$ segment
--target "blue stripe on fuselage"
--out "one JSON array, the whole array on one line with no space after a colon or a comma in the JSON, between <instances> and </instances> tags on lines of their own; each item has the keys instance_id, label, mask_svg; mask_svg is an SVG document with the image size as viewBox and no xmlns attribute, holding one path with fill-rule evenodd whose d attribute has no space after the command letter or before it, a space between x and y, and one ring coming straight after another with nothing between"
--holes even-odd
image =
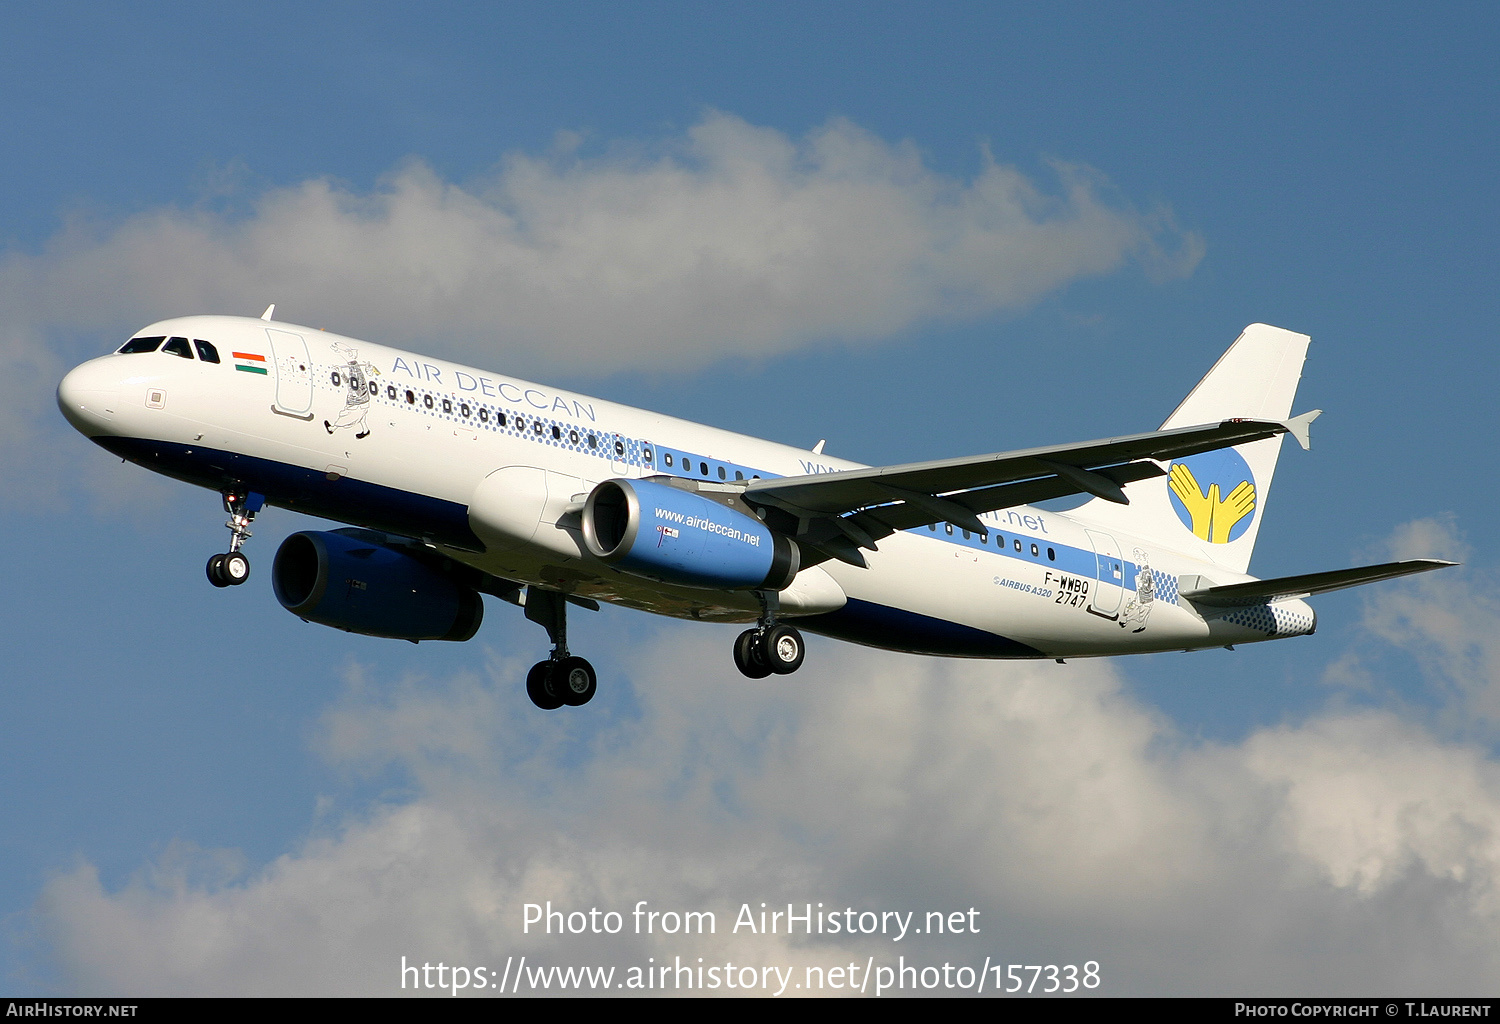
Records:
<instances>
[{"instance_id":1,"label":"blue stripe on fuselage","mask_svg":"<svg viewBox=\"0 0 1500 1024\"><path fill-rule=\"evenodd\" d=\"M946 524L908 529L906 533L1016 560L1044 569L1051 569L1093 580L1097 579L1130 590L1135 588L1140 566L1119 556L1098 555L1091 549L1079 548L1032 534L1007 531L1007 527L986 523L988 534L982 541L977 533L963 538L961 529ZM1114 578L1107 567L1116 564L1121 566L1121 578ZM1030 547L1034 542L1038 547L1038 555L1030 555ZM1047 558L1048 549L1054 552L1055 558ZM1014 548L1018 539L1021 543L1021 550ZM1003 545L997 543L997 537L1005 539Z\"/></svg>"},{"instance_id":2,"label":"blue stripe on fuselage","mask_svg":"<svg viewBox=\"0 0 1500 1024\"><path fill-rule=\"evenodd\" d=\"M483 552L484 546L470 528L467 505L347 477L330 481L324 472L228 451L146 439L100 436L93 439L111 453L168 476L216 491L244 488L263 494L270 504L326 519L424 539L463 550ZM853 598L838 611L796 620L809 631L869 646L942 656L996 658L1036 658L1046 656L1030 646L984 630ZM1095 552L992 528L987 543L946 531L917 528L906 532L1016 559L1043 568L1052 568L1090 578L1096 578ZM1124 585L1131 588L1137 567L1126 561ZM996 533L1006 538L1005 550L997 550ZM1039 557L1028 554L1032 541L1039 543ZM1054 546L1057 560L1048 560L1044 550ZM1023 538L1023 551L1013 551L1015 538Z\"/></svg>"}]
</instances>

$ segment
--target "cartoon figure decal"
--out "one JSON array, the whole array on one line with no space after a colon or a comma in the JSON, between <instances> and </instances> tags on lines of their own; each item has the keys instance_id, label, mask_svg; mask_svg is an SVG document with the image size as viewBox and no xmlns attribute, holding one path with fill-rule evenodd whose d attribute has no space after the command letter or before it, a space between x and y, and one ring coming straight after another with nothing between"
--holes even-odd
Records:
<instances>
[{"instance_id":1,"label":"cartoon figure decal","mask_svg":"<svg viewBox=\"0 0 1500 1024\"><path fill-rule=\"evenodd\" d=\"M323 424L329 435L339 428L354 427L356 439L362 439L370 433L367 421L372 390L375 386L371 378L379 375L380 371L371 363L360 360L358 350L338 343L333 343L333 349L348 361L340 368L333 371L331 378L335 387L343 387L345 403L334 423L324 419Z\"/></svg>"},{"instance_id":2,"label":"cartoon figure decal","mask_svg":"<svg viewBox=\"0 0 1500 1024\"><path fill-rule=\"evenodd\" d=\"M1155 577L1148 563L1148 554L1142 549L1136 546L1133 550L1133 559L1137 567L1134 595L1128 599L1125 606L1118 619L1119 625L1124 628L1135 622L1140 623L1131 632L1138 633L1145 630L1155 598Z\"/></svg>"},{"instance_id":3,"label":"cartoon figure decal","mask_svg":"<svg viewBox=\"0 0 1500 1024\"><path fill-rule=\"evenodd\" d=\"M1257 489L1249 466L1239 453L1231 448L1201 454L1173 462L1168 473L1168 490L1171 503L1180 520L1195 536L1214 544L1224 544L1238 539L1250 527L1257 504Z\"/></svg>"}]
</instances>

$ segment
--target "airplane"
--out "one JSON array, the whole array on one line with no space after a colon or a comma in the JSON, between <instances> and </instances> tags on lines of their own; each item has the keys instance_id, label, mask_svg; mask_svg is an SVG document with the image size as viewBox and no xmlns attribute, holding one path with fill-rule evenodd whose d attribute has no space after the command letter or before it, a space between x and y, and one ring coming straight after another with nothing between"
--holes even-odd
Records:
<instances>
[{"instance_id":1,"label":"airplane","mask_svg":"<svg viewBox=\"0 0 1500 1024\"><path fill-rule=\"evenodd\" d=\"M1247 574L1284 434L1310 448L1309 425L1320 411L1289 416L1310 338L1260 323L1249 326L1157 431L1079 443L882 467L745 436L442 360L273 319L274 304L260 318L208 315L165 319L142 329L113 353L79 364L58 384L57 401L69 423L105 450L156 472L219 492L228 517L229 550L209 558L206 573L214 587L242 585L251 573L244 547L256 516L269 504L349 525L289 535L275 554L270 579L277 601L301 619L364 635L409 640L469 640L481 626L485 594L514 604L547 632L553 650L527 673L527 695L543 710L586 704L598 689L595 669L567 647L567 609L608 602L681 619L752 624L733 642L733 663L750 679L796 672L805 659L801 630L884 649L950 657L1056 659L1212 648L1312 634L1317 623L1308 596L1456 564L1424 558L1265 580ZM1066 513L1034 504L1072 495L1084 502Z\"/></svg>"}]
</instances>

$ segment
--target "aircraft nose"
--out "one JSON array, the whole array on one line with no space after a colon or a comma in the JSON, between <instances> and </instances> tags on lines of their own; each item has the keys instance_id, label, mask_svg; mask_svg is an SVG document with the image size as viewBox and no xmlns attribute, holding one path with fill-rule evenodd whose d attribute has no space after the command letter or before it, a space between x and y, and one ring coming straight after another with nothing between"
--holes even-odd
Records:
<instances>
[{"instance_id":1,"label":"aircraft nose","mask_svg":"<svg viewBox=\"0 0 1500 1024\"><path fill-rule=\"evenodd\" d=\"M108 368L102 365L107 361L102 358L83 363L71 370L57 386L57 399L60 410L69 423L86 436L108 433L108 425L115 415L114 405L117 382Z\"/></svg>"}]
</instances>

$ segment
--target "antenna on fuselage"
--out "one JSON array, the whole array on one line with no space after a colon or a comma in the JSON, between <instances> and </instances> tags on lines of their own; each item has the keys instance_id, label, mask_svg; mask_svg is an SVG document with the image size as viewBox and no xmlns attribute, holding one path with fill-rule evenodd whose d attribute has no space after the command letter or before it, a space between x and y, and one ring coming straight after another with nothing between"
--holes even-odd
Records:
<instances>
[{"instance_id":1,"label":"antenna on fuselage","mask_svg":"<svg viewBox=\"0 0 1500 1024\"><path fill-rule=\"evenodd\" d=\"M826 443L826 439L821 439L811 450L813 454L822 454Z\"/></svg>"},{"instance_id":2,"label":"antenna on fuselage","mask_svg":"<svg viewBox=\"0 0 1500 1024\"><path fill-rule=\"evenodd\" d=\"M272 303L266 309L259 319L261 319L268 322L272 320L276 304Z\"/></svg>"}]
</instances>

